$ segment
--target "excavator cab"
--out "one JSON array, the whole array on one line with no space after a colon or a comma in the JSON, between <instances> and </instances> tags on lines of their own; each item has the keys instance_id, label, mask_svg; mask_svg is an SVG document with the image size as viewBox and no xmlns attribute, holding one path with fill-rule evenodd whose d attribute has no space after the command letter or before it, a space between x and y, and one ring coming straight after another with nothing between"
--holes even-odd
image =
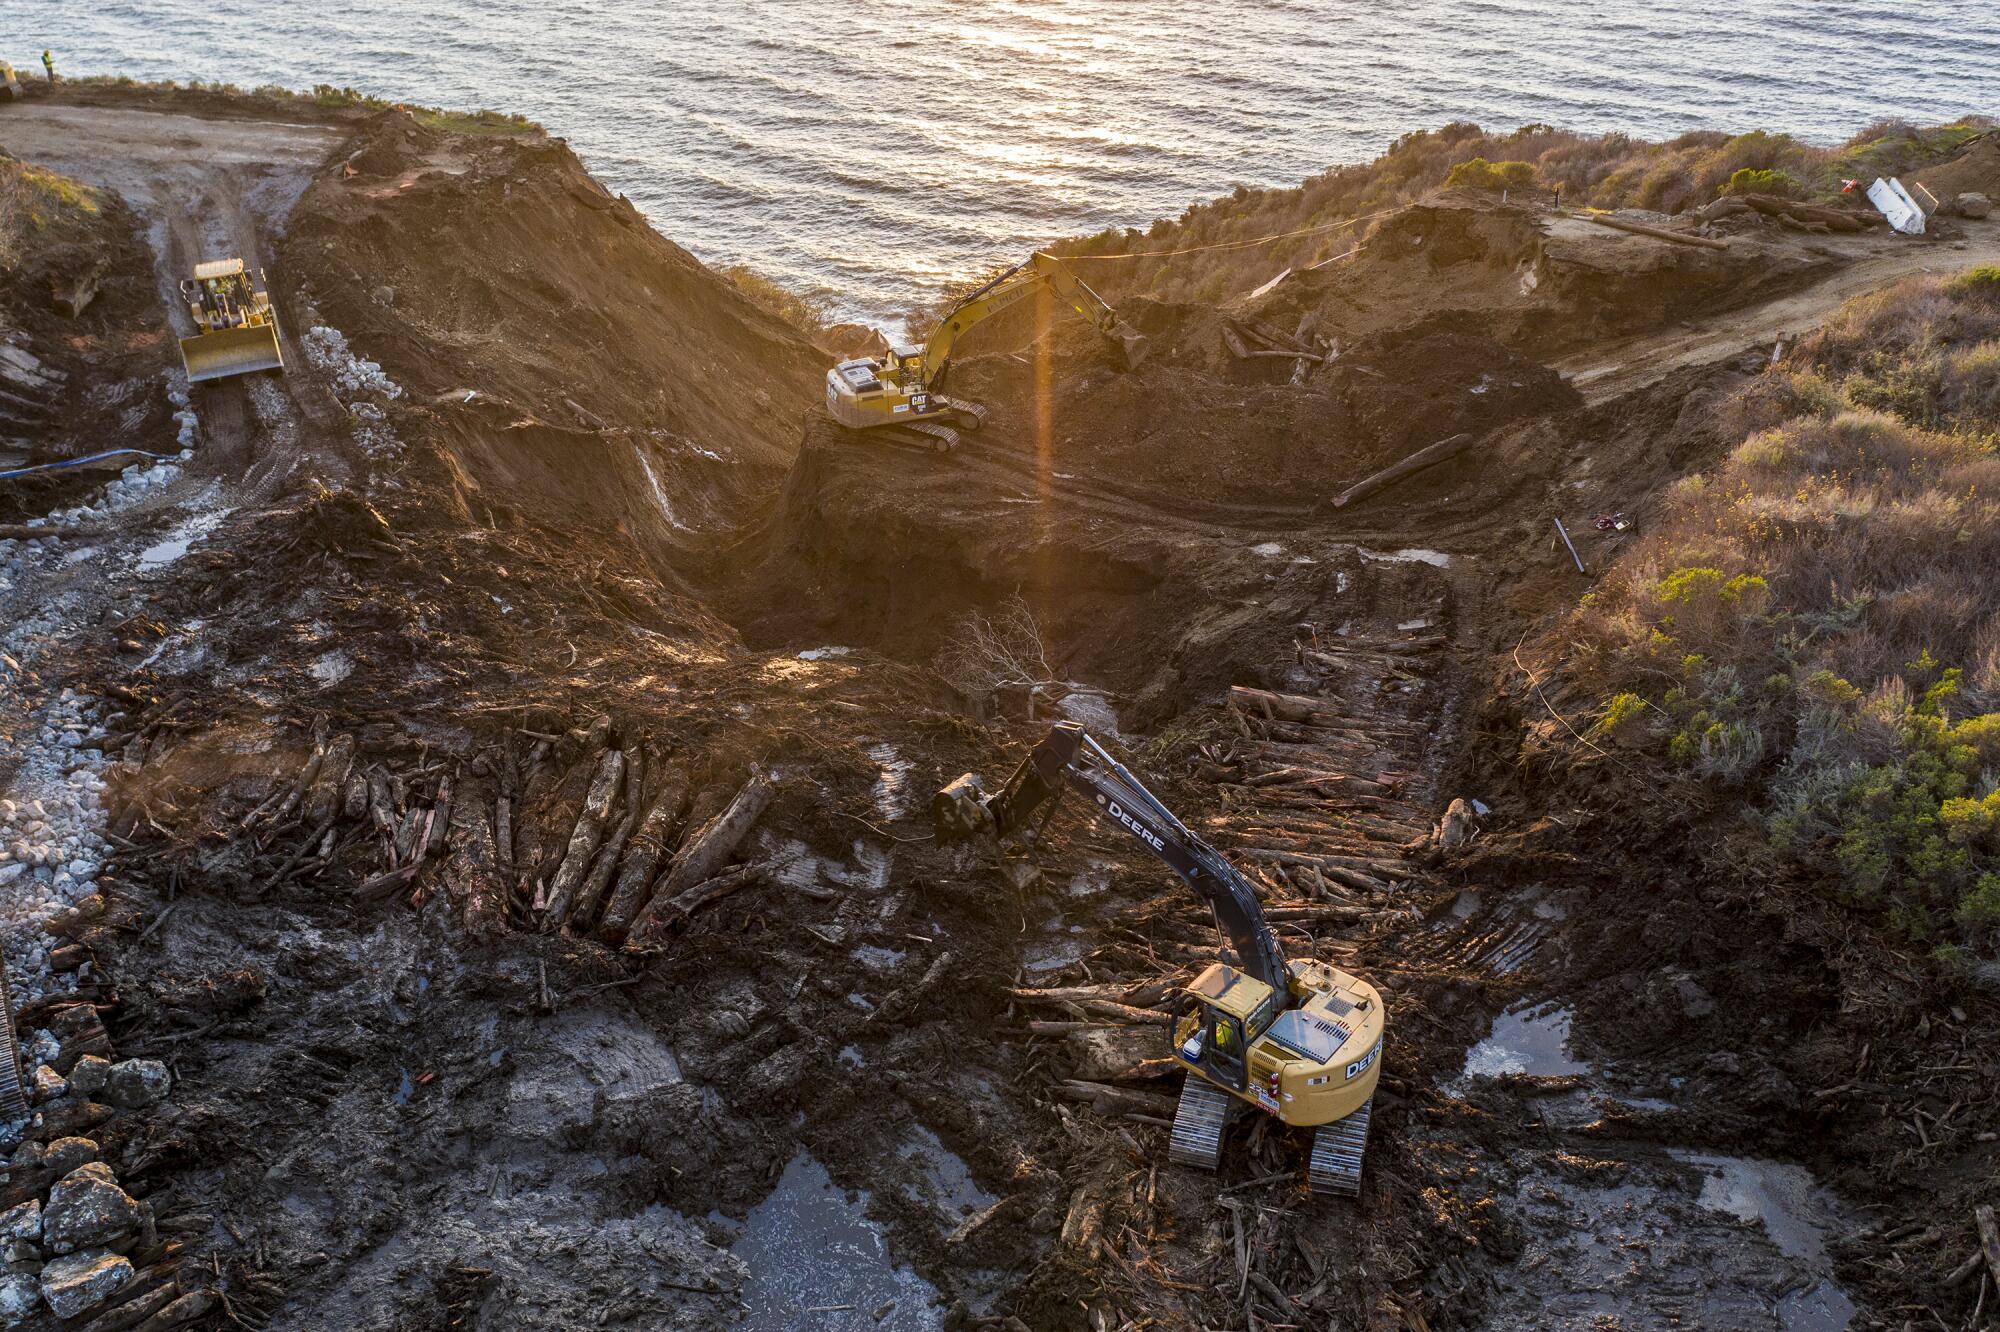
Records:
<instances>
[{"instance_id":1,"label":"excavator cab","mask_svg":"<svg viewBox=\"0 0 2000 1332\"><path fill-rule=\"evenodd\" d=\"M1175 1054L1209 1079L1239 1092L1246 1088L1248 1075L1248 1049L1270 1026L1281 1006L1273 988L1222 962L1208 966L1183 993L1191 1000L1190 1010L1176 1026Z\"/></svg>"}]
</instances>

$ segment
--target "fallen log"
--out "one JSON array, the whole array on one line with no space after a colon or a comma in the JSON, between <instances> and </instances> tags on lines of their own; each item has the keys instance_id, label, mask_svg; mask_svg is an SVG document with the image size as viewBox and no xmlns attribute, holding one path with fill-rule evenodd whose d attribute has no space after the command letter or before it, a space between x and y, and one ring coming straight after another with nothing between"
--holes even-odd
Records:
<instances>
[{"instance_id":1,"label":"fallen log","mask_svg":"<svg viewBox=\"0 0 2000 1332\"><path fill-rule=\"evenodd\" d=\"M866 1019L866 1025L874 1025L900 1019L938 985L956 961L956 953L947 949L932 960L919 980L914 985L893 990Z\"/></svg>"},{"instance_id":2,"label":"fallen log","mask_svg":"<svg viewBox=\"0 0 2000 1332\"><path fill-rule=\"evenodd\" d=\"M1417 451L1395 464L1358 481L1335 497L1332 502L1335 508L1340 508L1371 495L1412 475L1447 461L1464 451L1475 440L1471 433L1462 433L1437 442Z\"/></svg>"},{"instance_id":3,"label":"fallen log","mask_svg":"<svg viewBox=\"0 0 2000 1332\"><path fill-rule=\"evenodd\" d=\"M486 816L483 799L461 799L456 806L456 817L450 826L442 875L448 897L456 906L467 933L480 934L503 919L507 880L499 863L496 838Z\"/></svg>"},{"instance_id":4,"label":"fallen log","mask_svg":"<svg viewBox=\"0 0 2000 1332\"><path fill-rule=\"evenodd\" d=\"M312 784L305 807L305 817L310 824L319 825L332 819L341 810L344 790L352 768L356 750L355 736L344 733L335 737L328 747Z\"/></svg>"},{"instance_id":5,"label":"fallen log","mask_svg":"<svg viewBox=\"0 0 2000 1332\"><path fill-rule=\"evenodd\" d=\"M663 908L685 891L716 876L775 796L775 783L761 774L752 776L719 814L690 835L667 872L655 887L651 898L633 918L630 933L635 939L647 931L649 910L657 902Z\"/></svg>"},{"instance_id":6,"label":"fallen log","mask_svg":"<svg viewBox=\"0 0 2000 1332\"><path fill-rule=\"evenodd\" d=\"M659 791L629 843L597 935L612 943L622 936L644 902L645 893L653 881L659 862L665 857L674 826L687 799L689 781L686 771L677 765L668 769Z\"/></svg>"},{"instance_id":7,"label":"fallen log","mask_svg":"<svg viewBox=\"0 0 2000 1332\"><path fill-rule=\"evenodd\" d=\"M635 748L627 760L625 779L625 816L601 847L590 872L577 894L563 927L573 933L586 929L596 914L625 848L637 828L645 809L643 798L645 769L644 753Z\"/></svg>"},{"instance_id":8,"label":"fallen log","mask_svg":"<svg viewBox=\"0 0 2000 1332\"><path fill-rule=\"evenodd\" d=\"M0 524L0 540L12 540L29 541L40 539L90 539L108 534L113 529L107 524L83 524L61 527L42 527L14 524Z\"/></svg>"},{"instance_id":9,"label":"fallen log","mask_svg":"<svg viewBox=\"0 0 2000 1332\"><path fill-rule=\"evenodd\" d=\"M1012 997L1029 1002L1059 1004L1099 1001L1118 1003L1131 1002L1134 991L1145 987L1128 984L1098 984L1094 985L1063 986L1042 988L1010 987L1005 992Z\"/></svg>"},{"instance_id":10,"label":"fallen log","mask_svg":"<svg viewBox=\"0 0 2000 1332\"><path fill-rule=\"evenodd\" d=\"M1727 250L1730 244L1725 240L1699 236L1684 232L1678 232L1647 224L1595 214L1583 214L1584 220L1609 228L1675 243L1715 250Z\"/></svg>"},{"instance_id":11,"label":"fallen log","mask_svg":"<svg viewBox=\"0 0 2000 1332\"><path fill-rule=\"evenodd\" d=\"M1981 1251L1990 1276L1997 1290L2000 1290L2000 1223L1996 1223L1995 1209L1992 1205L1982 1204L1975 1208L1975 1219L1980 1239Z\"/></svg>"},{"instance_id":12,"label":"fallen log","mask_svg":"<svg viewBox=\"0 0 2000 1332\"><path fill-rule=\"evenodd\" d=\"M66 277L58 277L52 281L52 304L60 312L72 318L78 317L91 304L98 292L102 280L108 269L108 262L100 257L80 272Z\"/></svg>"},{"instance_id":13,"label":"fallen log","mask_svg":"<svg viewBox=\"0 0 2000 1332\"><path fill-rule=\"evenodd\" d=\"M1057 1092L1066 1099L1090 1104L1099 1113L1111 1114L1131 1112L1173 1117L1178 1105L1175 1098L1160 1093L1136 1091L1083 1080L1069 1079L1058 1085Z\"/></svg>"},{"instance_id":14,"label":"fallen log","mask_svg":"<svg viewBox=\"0 0 2000 1332\"><path fill-rule=\"evenodd\" d=\"M1327 704L1334 700L1268 691L1242 686L1232 686L1227 700L1233 706L1250 713L1297 722L1304 722L1314 715L1325 712Z\"/></svg>"},{"instance_id":15,"label":"fallen log","mask_svg":"<svg viewBox=\"0 0 2000 1332\"><path fill-rule=\"evenodd\" d=\"M549 886L546 912L543 923L544 930L555 929L566 921L576 896L602 843L606 826L622 788L626 766L625 756L621 750L608 749L599 761L562 859Z\"/></svg>"},{"instance_id":16,"label":"fallen log","mask_svg":"<svg viewBox=\"0 0 2000 1332\"><path fill-rule=\"evenodd\" d=\"M633 922L626 946L630 951L640 951L655 945L660 936L704 906L762 879L770 866L764 862L756 862L735 867L686 890L669 900L657 895Z\"/></svg>"}]
</instances>

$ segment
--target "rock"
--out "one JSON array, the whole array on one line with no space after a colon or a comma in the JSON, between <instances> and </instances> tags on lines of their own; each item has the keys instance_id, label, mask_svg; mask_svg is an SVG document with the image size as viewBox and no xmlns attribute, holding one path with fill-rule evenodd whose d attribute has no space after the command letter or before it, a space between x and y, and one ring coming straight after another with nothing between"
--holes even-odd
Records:
<instances>
[{"instance_id":1,"label":"rock","mask_svg":"<svg viewBox=\"0 0 2000 1332\"><path fill-rule=\"evenodd\" d=\"M393 287L388 285L380 285L373 290L373 299L379 304L385 306L392 306L395 298L395 291Z\"/></svg>"},{"instance_id":2,"label":"rock","mask_svg":"<svg viewBox=\"0 0 2000 1332\"><path fill-rule=\"evenodd\" d=\"M1992 201L1987 195L1977 192L1966 192L1958 195L1954 201L1955 211L1961 216L1974 219L1983 219L1989 216L1992 208Z\"/></svg>"},{"instance_id":3,"label":"rock","mask_svg":"<svg viewBox=\"0 0 2000 1332\"><path fill-rule=\"evenodd\" d=\"M111 1118L114 1112L108 1105L67 1096L36 1113L30 1122L30 1134L44 1142L84 1133Z\"/></svg>"},{"instance_id":4,"label":"rock","mask_svg":"<svg viewBox=\"0 0 2000 1332\"><path fill-rule=\"evenodd\" d=\"M0 1277L0 1327L13 1327L24 1326L37 1316L41 1303L38 1277L31 1273L15 1273Z\"/></svg>"},{"instance_id":5,"label":"rock","mask_svg":"<svg viewBox=\"0 0 2000 1332\"><path fill-rule=\"evenodd\" d=\"M46 1147L41 1141L31 1140L20 1144L13 1152L9 1159L9 1170L17 1172L32 1171L43 1166L46 1156Z\"/></svg>"},{"instance_id":6,"label":"rock","mask_svg":"<svg viewBox=\"0 0 2000 1332\"><path fill-rule=\"evenodd\" d=\"M108 1073L112 1066L111 1061L96 1055L83 1055L73 1067L68 1076L69 1085L72 1090L85 1097L93 1097L105 1088Z\"/></svg>"},{"instance_id":7,"label":"rock","mask_svg":"<svg viewBox=\"0 0 2000 1332\"><path fill-rule=\"evenodd\" d=\"M68 1084L65 1078L47 1063L36 1067L31 1078L31 1099L38 1104L49 1102L66 1094L68 1090Z\"/></svg>"},{"instance_id":8,"label":"rock","mask_svg":"<svg viewBox=\"0 0 2000 1332\"><path fill-rule=\"evenodd\" d=\"M1470 839L1476 829L1475 817L1470 804L1461 798L1455 798L1450 803L1432 834L1433 845L1440 852L1448 854L1456 851Z\"/></svg>"},{"instance_id":9,"label":"rock","mask_svg":"<svg viewBox=\"0 0 2000 1332\"><path fill-rule=\"evenodd\" d=\"M166 1098L171 1088L171 1076L165 1065L156 1059L129 1059L113 1065L108 1071L103 1097L109 1104L122 1108L139 1108L154 1104Z\"/></svg>"},{"instance_id":10,"label":"rock","mask_svg":"<svg viewBox=\"0 0 2000 1332\"><path fill-rule=\"evenodd\" d=\"M99 1161L77 1167L57 1183L51 1191L42 1218L43 1247L57 1254L69 1253L89 1246L102 1245L139 1229L144 1218L139 1204L119 1187L110 1168Z\"/></svg>"},{"instance_id":11,"label":"rock","mask_svg":"<svg viewBox=\"0 0 2000 1332\"><path fill-rule=\"evenodd\" d=\"M40 1293L58 1319L75 1318L94 1308L123 1286L133 1275L132 1265L125 1257L98 1250L89 1250L51 1260L40 1273Z\"/></svg>"},{"instance_id":12,"label":"rock","mask_svg":"<svg viewBox=\"0 0 2000 1332\"><path fill-rule=\"evenodd\" d=\"M42 1206L40 1200L31 1198L0 1213L0 1239L38 1242L42 1235Z\"/></svg>"},{"instance_id":13,"label":"rock","mask_svg":"<svg viewBox=\"0 0 2000 1332\"><path fill-rule=\"evenodd\" d=\"M43 1165L59 1177L68 1175L78 1167L99 1160L98 1145L88 1138L73 1136L57 1139L47 1144Z\"/></svg>"}]
</instances>

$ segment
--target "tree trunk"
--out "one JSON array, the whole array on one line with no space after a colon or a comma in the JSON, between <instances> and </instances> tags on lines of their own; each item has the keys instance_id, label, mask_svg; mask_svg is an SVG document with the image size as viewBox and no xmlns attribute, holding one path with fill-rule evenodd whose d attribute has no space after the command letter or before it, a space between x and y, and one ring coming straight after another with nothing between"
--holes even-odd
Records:
<instances>
[{"instance_id":1,"label":"tree trunk","mask_svg":"<svg viewBox=\"0 0 2000 1332\"><path fill-rule=\"evenodd\" d=\"M1452 436L1411 454L1401 461L1354 484L1333 499L1336 509L1373 494L1414 474L1451 459L1470 445L1474 439L1473 435L1467 433Z\"/></svg>"},{"instance_id":2,"label":"tree trunk","mask_svg":"<svg viewBox=\"0 0 2000 1332\"><path fill-rule=\"evenodd\" d=\"M775 785L765 776L753 775L722 812L690 835L646 906L634 917L630 932L631 940L643 943L653 924L653 918L666 910L679 894L716 876L775 796Z\"/></svg>"},{"instance_id":3,"label":"tree trunk","mask_svg":"<svg viewBox=\"0 0 2000 1332\"><path fill-rule=\"evenodd\" d=\"M564 922L603 839L606 824L615 806L624 778L626 761L622 750L607 750L599 761L568 843L566 852L550 884L544 927L551 930Z\"/></svg>"},{"instance_id":4,"label":"tree trunk","mask_svg":"<svg viewBox=\"0 0 2000 1332\"><path fill-rule=\"evenodd\" d=\"M674 826L687 799L689 779L685 770L678 765L668 768L660 790L629 843L597 935L610 943L622 936L642 905L661 859L666 855Z\"/></svg>"},{"instance_id":5,"label":"tree trunk","mask_svg":"<svg viewBox=\"0 0 2000 1332\"><path fill-rule=\"evenodd\" d=\"M645 811L644 794L645 761L642 751L635 748L628 759L625 777L625 816L599 851L590 873L579 890L563 927L574 933L585 929L596 914L623 852Z\"/></svg>"}]
</instances>

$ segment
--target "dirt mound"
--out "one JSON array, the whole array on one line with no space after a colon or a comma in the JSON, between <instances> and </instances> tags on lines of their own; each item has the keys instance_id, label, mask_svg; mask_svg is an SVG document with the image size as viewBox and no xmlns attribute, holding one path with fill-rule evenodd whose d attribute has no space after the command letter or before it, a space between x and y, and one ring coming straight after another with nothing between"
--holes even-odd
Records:
<instances>
[{"instance_id":1,"label":"dirt mound","mask_svg":"<svg viewBox=\"0 0 2000 1332\"><path fill-rule=\"evenodd\" d=\"M1355 257L1291 275L1245 309L1270 323L1290 329L1307 311L1316 312L1323 332L1357 335L1397 328L1431 316L1451 315L1459 324L1544 359L1606 337L1624 336L1755 302L1801 284L1840 262L1792 237L1738 238L1724 251L1684 246L1608 230L1564 213L1501 203L1490 195L1452 190L1392 214L1374 225Z\"/></svg>"},{"instance_id":2,"label":"dirt mound","mask_svg":"<svg viewBox=\"0 0 2000 1332\"><path fill-rule=\"evenodd\" d=\"M1913 173L1913 179L1927 189L1940 201L1949 202L1961 193L1974 192L1985 194L1989 199L2000 203L2000 132L1985 134L1970 141L1949 160Z\"/></svg>"},{"instance_id":3,"label":"dirt mound","mask_svg":"<svg viewBox=\"0 0 2000 1332\"><path fill-rule=\"evenodd\" d=\"M434 434L475 504L569 521L611 521L629 534L670 542L687 512L639 513L661 494L659 468L708 469L707 484L682 490L683 507L706 495L739 493L759 470L782 466L795 447L797 412L818 399L822 357L802 338L646 224L628 202L602 189L561 142L537 137L451 134L425 127L402 112L373 117L307 191L283 251L286 268L304 279L300 295L431 411Z\"/></svg>"}]
</instances>

